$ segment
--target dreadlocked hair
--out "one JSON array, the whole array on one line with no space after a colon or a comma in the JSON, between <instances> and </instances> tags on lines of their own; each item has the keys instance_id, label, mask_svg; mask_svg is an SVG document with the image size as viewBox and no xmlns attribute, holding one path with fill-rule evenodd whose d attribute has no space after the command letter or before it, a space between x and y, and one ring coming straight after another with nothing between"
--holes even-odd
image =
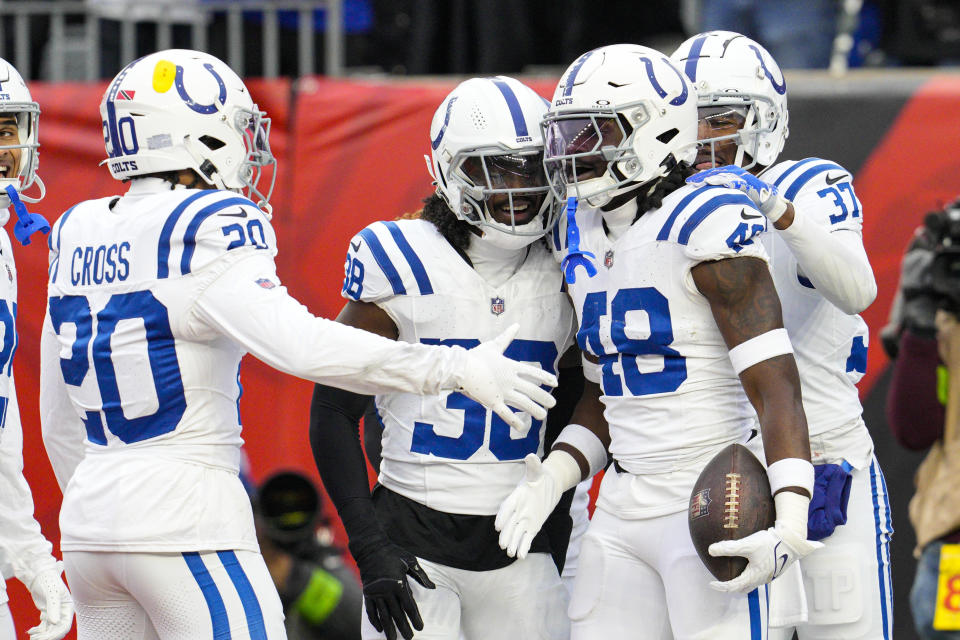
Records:
<instances>
[{"instance_id":1,"label":"dreadlocked hair","mask_svg":"<svg viewBox=\"0 0 960 640\"><path fill-rule=\"evenodd\" d=\"M668 156L669 169L667 174L652 183L650 188L642 191L636 198L638 215L662 206L663 199L671 193L684 186L688 177L697 172L688 162L677 163L672 156Z\"/></svg>"},{"instance_id":2,"label":"dreadlocked hair","mask_svg":"<svg viewBox=\"0 0 960 640\"><path fill-rule=\"evenodd\" d=\"M473 236L472 225L458 218L442 198L435 192L423 200L424 206L421 213L420 218L431 222L445 239L458 251L466 251L470 244L471 237Z\"/></svg>"}]
</instances>

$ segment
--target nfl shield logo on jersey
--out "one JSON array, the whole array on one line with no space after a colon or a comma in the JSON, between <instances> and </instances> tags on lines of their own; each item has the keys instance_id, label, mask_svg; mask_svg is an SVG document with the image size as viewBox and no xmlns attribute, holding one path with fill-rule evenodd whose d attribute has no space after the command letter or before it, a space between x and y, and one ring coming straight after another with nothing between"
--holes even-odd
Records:
<instances>
[{"instance_id":1,"label":"nfl shield logo on jersey","mask_svg":"<svg viewBox=\"0 0 960 640\"><path fill-rule=\"evenodd\" d=\"M491 298L491 313L498 316L504 312L505 308L505 303L503 298L499 297Z\"/></svg>"},{"instance_id":2,"label":"nfl shield logo on jersey","mask_svg":"<svg viewBox=\"0 0 960 640\"><path fill-rule=\"evenodd\" d=\"M710 490L708 488L695 493L691 498L689 519L693 519L708 515L709 511L709 505L711 502L709 495Z\"/></svg>"},{"instance_id":3,"label":"nfl shield logo on jersey","mask_svg":"<svg viewBox=\"0 0 960 640\"><path fill-rule=\"evenodd\" d=\"M604 266L608 269L612 268L614 256L613 250L607 250L604 256Z\"/></svg>"},{"instance_id":4,"label":"nfl shield logo on jersey","mask_svg":"<svg viewBox=\"0 0 960 640\"><path fill-rule=\"evenodd\" d=\"M255 281L261 288L268 289L273 289L277 285L270 280L266 278L260 278Z\"/></svg>"}]
</instances>

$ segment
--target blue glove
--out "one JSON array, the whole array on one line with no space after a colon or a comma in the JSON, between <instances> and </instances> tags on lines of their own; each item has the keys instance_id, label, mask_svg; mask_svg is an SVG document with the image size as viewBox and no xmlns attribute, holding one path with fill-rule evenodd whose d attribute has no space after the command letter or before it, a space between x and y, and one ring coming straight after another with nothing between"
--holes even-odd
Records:
<instances>
[{"instance_id":1,"label":"blue glove","mask_svg":"<svg viewBox=\"0 0 960 640\"><path fill-rule=\"evenodd\" d=\"M815 477L814 490L808 513L808 540L821 540L831 535L837 526L845 524L847 519L847 507L852 483L851 466L845 460L842 465L830 464L814 465Z\"/></svg>"},{"instance_id":2,"label":"blue glove","mask_svg":"<svg viewBox=\"0 0 960 640\"><path fill-rule=\"evenodd\" d=\"M787 200L780 196L776 187L763 181L749 172L737 166L729 165L704 170L687 178L686 182L692 184L705 184L718 185L742 191L755 203L760 211L772 222L776 222L787 209Z\"/></svg>"}]
</instances>

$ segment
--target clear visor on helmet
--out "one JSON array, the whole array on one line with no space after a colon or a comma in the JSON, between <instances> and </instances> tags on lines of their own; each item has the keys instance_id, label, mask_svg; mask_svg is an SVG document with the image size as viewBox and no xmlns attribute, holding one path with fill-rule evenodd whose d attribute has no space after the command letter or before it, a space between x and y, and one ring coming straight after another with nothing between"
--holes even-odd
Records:
<instances>
[{"instance_id":1,"label":"clear visor on helmet","mask_svg":"<svg viewBox=\"0 0 960 640\"><path fill-rule=\"evenodd\" d=\"M476 205L465 204L462 213L467 221L480 226L495 223L502 230L517 235L542 235L554 222L555 209L544 171L543 154L539 149L507 153L502 148L466 150L457 154L451 163L452 167L458 167L456 174L462 177L466 183L464 194ZM542 224L530 224L539 218Z\"/></svg>"},{"instance_id":2,"label":"clear visor on helmet","mask_svg":"<svg viewBox=\"0 0 960 640\"><path fill-rule=\"evenodd\" d=\"M701 97L698 113L699 122L698 133L698 152L695 166L703 170L708 162L712 166L735 165L748 169L755 165L761 134L772 132L776 125L775 108L771 101L765 96L741 94L710 94Z\"/></svg>"},{"instance_id":3,"label":"clear visor on helmet","mask_svg":"<svg viewBox=\"0 0 960 640\"><path fill-rule=\"evenodd\" d=\"M270 213L269 201L275 185L276 175L276 160L272 153L269 142L271 120L254 105L254 110L238 109L235 118L235 126L243 137L246 155L239 171L240 180L249 191L249 195L261 208ZM269 182L265 192L258 186L267 171L267 167L273 167L269 171Z\"/></svg>"},{"instance_id":4,"label":"clear visor on helmet","mask_svg":"<svg viewBox=\"0 0 960 640\"><path fill-rule=\"evenodd\" d=\"M631 146L631 132L649 122L649 115L643 103L628 106L633 110L635 126L631 129L617 112L610 110L602 110L564 114L547 113L542 123L545 141L545 166L552 189L558 198L565 199L569 187L607 174L610 163L625 161L636 158ZM634 170L628 170L632 175L623 175L618 170L613 182L625 183L640 172L640 162L634 162Z\"/></svg>"}]
</instances>

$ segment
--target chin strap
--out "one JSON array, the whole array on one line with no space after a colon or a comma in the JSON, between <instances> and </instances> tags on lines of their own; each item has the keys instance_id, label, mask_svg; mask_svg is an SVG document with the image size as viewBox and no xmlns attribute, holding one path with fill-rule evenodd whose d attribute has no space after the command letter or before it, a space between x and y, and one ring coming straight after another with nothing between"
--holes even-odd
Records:
<instances>
[{"instance_id":1,"label":"chin strap","mask_svg":"<svg viewBox=\"0 0 960 640\"><path fill-rule=\"evenodd\" d=\"M586 270L588 278L596 275L597 269L593 262L595 255L588 251L582 251L579 247L579 231L575 217L578 201L577 196L569 196L567 200L567 228L566 232L567 238L567 255L562 259L561 266L567 284L573 284L576 280L576 267L582 267Z\"/></svg>"},{"instance_id":2,"label":"chin strap","mask_svg":"<svg viewBox=\"0 0 960 640\"><path fill-rule=\"evenodd\" d=\"M26 245L30 245L30 236L38 231L45 234L50 232L50 226L48 222L42 215L31 213L27 210L18 193L12 185L8 185L5 190L14 209L17 219L14 230L14 235L21 244Z\"/></svg>"}]
</instances>

